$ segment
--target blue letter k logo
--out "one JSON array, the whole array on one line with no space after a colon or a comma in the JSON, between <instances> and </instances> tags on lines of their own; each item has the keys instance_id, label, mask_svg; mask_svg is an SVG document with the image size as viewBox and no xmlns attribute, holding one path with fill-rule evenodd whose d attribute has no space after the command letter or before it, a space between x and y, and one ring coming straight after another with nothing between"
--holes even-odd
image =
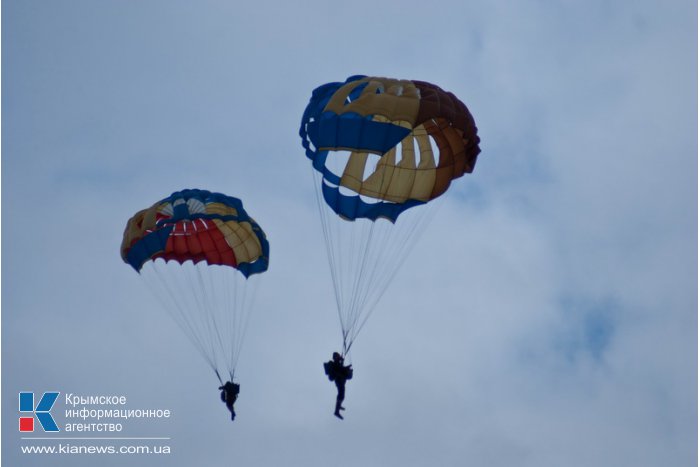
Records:
<instances>
[{"instance_id":1,"label":"blue letter k logo","mask_svg":"<svg viewBox=\"0 0 700 467\"><path fill-rule=\"evenodd\" d=\"M38 404L34 407L34 392L20 392L19 396L19 412L32 412L36 416L45 432L55 432L60 431L50 412L60 392L45 392L40 399Z\"/></svg>"}]
</instances>

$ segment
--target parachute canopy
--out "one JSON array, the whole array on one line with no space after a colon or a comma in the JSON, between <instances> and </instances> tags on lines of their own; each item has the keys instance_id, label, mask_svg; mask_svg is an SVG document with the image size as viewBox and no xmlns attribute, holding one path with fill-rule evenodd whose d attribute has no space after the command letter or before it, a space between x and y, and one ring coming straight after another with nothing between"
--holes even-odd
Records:
<instances>
[{"instance_id":1,"label":"parachute canopy","mask_svg":"<svg viewBox=\"0 0 700 467\"><path fill-rule=\"evenodd\" d=\"M361 76L351 76L344 82L327 83L315 89L302 117L300 134L306 155L311 161L319 211L334 289L343 342L343 354L346 355L422 230L428 225L434 212L432 201L447 191L453 180L473 171L480 149L475 122L467 107L454 95L433 84L421 81Z\"/></svg>"},{"instance_id":2,"label":"parachute canopy","mask_svg":"<svg viewBox=\"0 0 700 467\"><path fill-rule=\"evenodd\" d=\"M191 189L177 192L147 208L136 213L127 223L121 247L121 257L138 272L147 261L162 258L167 261L175 261L181 264L188 260L196 263L203 261L211 265L225 265L239 270L245 277L267 270L269 258L269 246L264 233L258 225L245 211L240 200L229 196L204 190Z\"/></svg>"},{"instance_id":3,"label":"parachute canopy","mask_svg":"<svg viewBox=\"0 0 700 467\"><path fill-rule=\"evenodd\" d=\"M474 119L467 108L457 97L428 82L351 75L344 83L337 82L325 84L315 89L303 116L300 133L307 157L312 160L313 166L323 177L322 192L324 200L335 213L347 219L384 217L394 222L403 211L436 198L446 191L453 180L473 171L480 148ZM346 161L337 171L328 161L340 151L349 151ZM374 167L368 162L372 155L380 157Z\"/></svg>"},{"instance_id":4,"label":"parachute canopy","mask_svg":"<svg viewBox=\"0 0 700 467\"><path fill-rule=\"evenodd\" d=\"M256 293L259 274L267 270L269 259L269 246L264 231L245 211L240 200L232 197L203 190L190 189L177 192L145 209L138 212L128 221L121 245L121 258L136 270L149 289L184 332L223 384L222 375L227 375L232 382L240 353Z\"/></svg>"}]
</instances>

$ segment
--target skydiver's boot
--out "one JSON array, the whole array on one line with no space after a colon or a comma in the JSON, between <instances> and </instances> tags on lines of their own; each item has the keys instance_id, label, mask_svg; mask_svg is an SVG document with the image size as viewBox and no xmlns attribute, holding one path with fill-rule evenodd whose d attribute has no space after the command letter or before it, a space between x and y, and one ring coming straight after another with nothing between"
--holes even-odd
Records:
<instances>
[{"instance_id":1,"label":"skydiver's boot","mask_svg":"<svg viewBox=\"0 0 700 467\"><path fill-rule=\"evenodd\" d=\"M335 410L334 415L338 418L342 420L344 419L342 415L340 414L340 410L344 410L339 401L337 401Z\"/></svg>"}]
</instances>

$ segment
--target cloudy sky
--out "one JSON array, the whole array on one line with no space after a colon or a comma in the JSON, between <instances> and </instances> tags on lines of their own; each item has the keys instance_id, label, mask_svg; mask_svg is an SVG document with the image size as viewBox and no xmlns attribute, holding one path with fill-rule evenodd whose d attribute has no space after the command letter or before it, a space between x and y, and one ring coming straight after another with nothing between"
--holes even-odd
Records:
<instances>
[{"instance_id":1,"label":"cloudy sky","mask_svg":"<svg viewBox=\"0 0 700 467\"><path fill-rule=\"evenodd\" d=\"M436 2L301 2L4 0L2 8L2 460L9 465L337 466L685 466L697 460L697 3L689 0L607 2L482 0ZM483 148L475 172L455 183L354 346L355 379L348 383L345 422L332 417L335 390L320 366L341 341L309 167L298 137L300 117L315 86L361 74L431 81L461 97L475 116ZM242 389L236 423L231 423L215 389L219 381L118 253L125 221L135 212L181 188L202 188L237 196L265 230L271 243L271 267L263 279L238 369ZM171 455L21 454L22 446L57 445L57 441L22 440L18 428L17 392L61 391L54 413L62 424L66 395L124 395L129 409L169 409L173 415L167 420L125 420L121 437L167 437ZM70 440L63 443L105 445L116 441Z\"/></svg>"}]
</instances>

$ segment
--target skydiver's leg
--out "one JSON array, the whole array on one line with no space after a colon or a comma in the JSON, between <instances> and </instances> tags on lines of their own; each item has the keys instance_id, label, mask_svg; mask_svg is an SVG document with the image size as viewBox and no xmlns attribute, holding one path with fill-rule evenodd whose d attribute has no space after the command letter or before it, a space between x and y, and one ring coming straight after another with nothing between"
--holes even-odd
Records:
<instances>
[{"instance_id":1,"label":"skydiver's leg","mask_svg":"<svg viewBox=\"0 0 700 467\"><path fill-rule=\"evenodd\" d=\"M236 415L235 412L233 404L227 404L227 407L231 413L231 418L232 422L234 420Z\"/></svg>"},{"instance_id":2,"label":"skydiver's leg","mask_svg":"<svg viewBox=\"0 0 700 467\"><path fill-rule=\"evenodd\" d=\"M337 391L337 395L335 411L334 413L337 418L343 419L342 415L340 415L340 410L346 410L342 406L342 402L344 401L345 393L345 381L341 382L336 380Z\"/></svg>"},{"instance_id":3,"label":"skydiver's leg","mask_svg":"<svg viewBox=\"0 0 700 467\"><path fill-rule=\"evenodd\" d=\"M342 407L342 402L344 401L345 395L345 381L342 381L339 388L338 395L338 404L340 409L344 411L344 407Z\"/></svg>"}]
</instances>

